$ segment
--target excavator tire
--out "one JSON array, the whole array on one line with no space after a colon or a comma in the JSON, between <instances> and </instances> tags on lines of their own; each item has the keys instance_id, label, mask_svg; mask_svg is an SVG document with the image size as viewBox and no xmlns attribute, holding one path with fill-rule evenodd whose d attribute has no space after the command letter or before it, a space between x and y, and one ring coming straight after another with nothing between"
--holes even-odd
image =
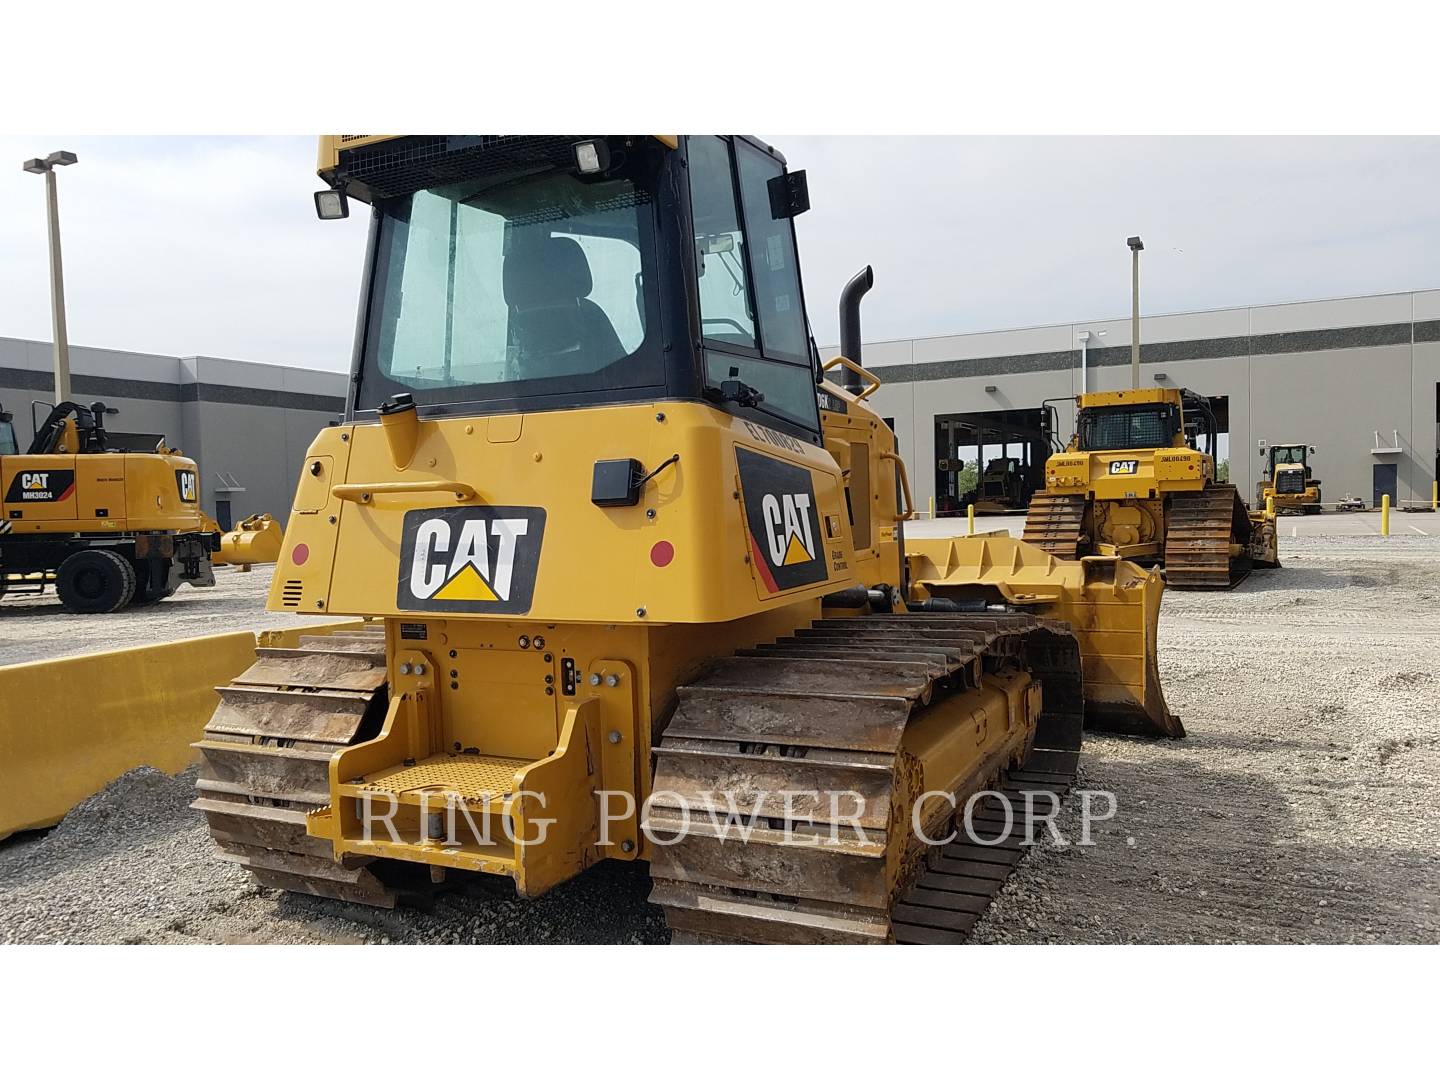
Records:
<instances>
[{"instance_id":1,"label":"excavator tire","mask_svg":"<svg viewBox=\"0 0 1440 1080\"><path fill-rule=\"evenodd\" d=\"M1251 573L1252 559L1245 549L1250 539L1251 525L1247 510L1234 485L1214 483L1197 492L1171 494L1164 553L1164 568L1167 586L1179 589L1227 589L1235 586ZM1232 545L1239 545L1240 554L1232 554Z\"/></svg>"},{"instance_id":2,"label":"excavator tire","mask_svg":"<svg viewBox=\"0 0 1440 1080\"><path fill-rule=\"evenodd\" d=\"M678 708L657 748L654 790L648 805L653 903L663 906L675 942L810 943L962 943L1022 856L1032 810L1049 810L1074 781L1084 718L1080 654L1068 626L1016 613L824 618L793 636L719 662L701 679L678 689ZM901 745L902 732L953 695L969 693L995 677L1023 671L1041 683L1042 709L1034 731L1003 754L985 759L949 792L961 808L980 791L998 792L1023 805L1008 830L1002 805L981 795L969 834L962 827L947 844L927 846L914 837L910 822L920 790L920 765ZM841 791L862 794L864 811L842 829L826 832L842 816L825 809ZM779 807L762 797L779 791L800 797ZM715 816L688 812L708 802Z\"/></svg>"},{"instance_id":3,"label":"excavator tire","mask_svg":"<svg viewBox=\"0 0 1440 1080\"><path fill-rule=\"evenodd\" d=\"M70 554L57 568L55 585L57 594L67 612L79 614L107 614L115 612L130 604L136 591L136 576L133 564L116 552L104 547L92 547Z\"/></svg>"},{"instance_id":4,"label":"excavator tire","mask_svg":"<svg viewBox=\"0 0 1440 1080\"><path fill-rule=\"evenodd\" d=\"M1058 558L1075 560L1085 553L1088 543L1085 533L1087 502L1085 494L1058 494L1039 492L1031 497L1022 537L1025 542L1036 545L1049 554Z\"/></svg>"},{"instance_id":5,"label":"excavator tire","mask_svg":"<svg viewBox=\"0 0 1440 1080\"><path fill-rule=\"evenodd\" d=\"M202 811L223 858L245 867L266 887L393 909L400 893L367 868L368 859L348 857L342 864L333 861L330 843L307 835L306 813L330 802L328 761L336 749L375 736L383 720L387 702L384 633L377 628L300 637L299 648L259 648L253 665L227 686L217 688L222 699L196 748L203 754L194 809Z\"/></svg>"}]
</instances>

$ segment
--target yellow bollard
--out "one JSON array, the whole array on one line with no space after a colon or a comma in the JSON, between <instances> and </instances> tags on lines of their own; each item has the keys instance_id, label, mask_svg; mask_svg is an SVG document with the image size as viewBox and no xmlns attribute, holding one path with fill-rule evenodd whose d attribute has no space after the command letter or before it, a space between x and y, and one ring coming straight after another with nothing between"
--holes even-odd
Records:
<instances>
[{"instance_id":1,"label":"yellow bollard","mask_svg":"<svg viewBox=\"0 0 1440 1080\"><path fill-rule=\"evenodd\" d=\"M1382 536L1388 536L1390 533L1390 498L1389 493L1382 495L1381 508L1381 527L1380 532Z\"/></svg>"},{"instance_id":2,"label":"yellow bollard","mask_svg":"<svg viewBox=\"0 0 1440 1080\"><path fill-rule=\"evenodd\" d=\"M1432 481L1432 512L1440 511L1440 481Z\"/></svg>"},{"instance_id":3,"label":"yellow bollard","mask_svg":"<svg viewBox=\"0 0 1440 1080\"><path fill-rule=\"evenodd\" d=\"M975 535L975 509L973 503L967 506L967 535L971 536Z\"/></svg>"},{"instance_id":4,"label":"yellow bollard","mask_svg":"<svg viewBox=\"0 0 1440 1080\"><path fill-rule=\"evenodd\" d=\"M935 500L932 495L928 500L929 519L934 520L935 516Z\"/></svg>"}]
</instances>

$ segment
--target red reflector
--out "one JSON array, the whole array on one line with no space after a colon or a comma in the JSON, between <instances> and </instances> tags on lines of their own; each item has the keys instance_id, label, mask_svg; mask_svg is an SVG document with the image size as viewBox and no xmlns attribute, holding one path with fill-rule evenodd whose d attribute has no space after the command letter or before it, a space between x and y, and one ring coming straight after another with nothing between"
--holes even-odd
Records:
<instances>
[{"instance_id":1,"label":"red reflector","mask_svg":"<svg viewBox=\"0 0 1440 1080\"><path fill-rule=\"evenodd\" d=\"M668 541L663 540L654 544L650 552L650 557L653 564L658 567L668 566L672 562L675 553L673 545Z\"/></svg>"},{"instance_id":2,"label":"red reflector","mask_svg":"<svg viewBox=\"0 0 1440 1080\"><path fill-rule=\"evenodd\" d=\"M293 564L297 566L302 565L308 560L309 553L308 544L300 543L295 545L292 551L291 560Z\"/></svg>"}]
</instances>

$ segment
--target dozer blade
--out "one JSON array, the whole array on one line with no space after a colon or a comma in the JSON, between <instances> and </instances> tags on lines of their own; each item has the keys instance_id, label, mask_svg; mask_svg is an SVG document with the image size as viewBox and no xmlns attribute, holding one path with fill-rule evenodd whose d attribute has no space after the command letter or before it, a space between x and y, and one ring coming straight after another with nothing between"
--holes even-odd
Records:
<instances>
[{"instance_id":1,"label":"dozer blade","mask_svg":"<svg viewBox=\"0 0 1440 1080\"><path fill-rule=\"evenodd\" d=\"M1160 574L1115 557L1087 556L1078 561L1059 560L1032 545L1000 534L970 537L905 538L911 585L918 597L952 602L960 610L996 605L1067 623L1076 635L1084 668L1085 725L1088 729L1143 736L1184 737L1184 726L1166 705L1160 681L1157 656L1158 618L1164 587Z\"/></svg>"},{"instance_id":2,"label":"dozer blade","mask_svg":"<svg viewBox=\"0 0 1440 1080\"><path fill-rule=\"evenodd\" d=\"M216 686L237 678L256 660L257 634L245 631L0 667L0 754L4 782L0 786L0 839L19 831L52 826L79 803L131 769L147 765L168 773L180 772L196 760L192 745L217 707ZM281 652L298 641L298 632L264 631L260 636L261 654ZM349 621L306 628L308 633L361 625ZM77 688L95 688L94 692L77 699Z\"/></svg>"}]
</instances>

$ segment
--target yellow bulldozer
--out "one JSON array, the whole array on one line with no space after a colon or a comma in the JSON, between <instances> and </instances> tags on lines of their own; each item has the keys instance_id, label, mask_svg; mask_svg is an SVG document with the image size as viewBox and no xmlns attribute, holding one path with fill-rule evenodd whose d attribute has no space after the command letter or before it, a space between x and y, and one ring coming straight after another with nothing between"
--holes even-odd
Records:
<instances>
[{"instance_id":1,"label":"yellow bulldozer","mask_svg":"<svg viewBox=\"0 0 1440 1080\"><path fill-rule=\"evenodd\" d=\"M27 452L20 453L11 414L0 411L0 594L39 591L52 584L66 610L75 613L112 613L133 604L153 603L172 595L182 582L200 588L215 585L209 556L214 544L199 508L199 483L196 463L165 446L163 438L106 431L104 402L83 405L62 400L44 417Z\"/></svg>"},{"instance_id":2,"label":"yellow bulldozer","mask_svg":"<svg viewBox=\"0 0 1440 1080\"><path fill-rule=\"evenodd\" d=\"M1279 567L1274 516L1263 509L1249 511L1233 485L1216 480L1217 424L1206 399L1187 391L1169 387L1086 393L1077 396L1076 431L1065 450L1050 457L1046 465L1046 490L1032 497L1022 538L1059 558L1070 559L1102 553L1163 567L1167 585L1180 588L1230 588L1256 568Z\"/></svg>"},{"instance_id":3,"label":"yellow bulldozer","mask_svg":"<svg viewBox=\"0 0 1440 1080\"><path fill-rule=\"evenodd\" d=\"M1003 814L1034 825L1074 778L1083 725L1159 736L1184 733L1162 698L1154 656L1161 578L1113 555L1065 562L1003 535L906 541L911 495L893 433L866 403L879 381L860 364L859 304L872 279L867 267L841 295L843 355L822 365L805 314L792 218L809 206L805 177L768 144L741 136L325 136L315 206L324 219L370 204L370 237L353 378L344 422L317 435L304 462L268 604L272 610L370 621L259 652L227 686L198 746L204 758L195 801L222 853L271 887L383 907L465 871L511 878L521 896L537 896L603 859L645 860L676 940L762 942L941 942L962 940L1022 854ZM1006 805L965 812L986 791Z\"/></svg>"},{"instance_id":4,"label":"yellow bulldozer","mask_svg":"<svg viewBox=\"0 0 1440 1080\"><path fill-rule=\"evenodd\" d=\"M1298 443L1265 445L1261 443L1259 453L1264 463L1262 480L1257 483L1256 500L1258 506L1265 506L1270 499L1277 513L1286 514L1296 513L1309 515L1321 513L1323 509L1322 502L1321 481L1314 477L1311 461L1316 452L1315 446Z\"/></svg>"}]
</instances>

